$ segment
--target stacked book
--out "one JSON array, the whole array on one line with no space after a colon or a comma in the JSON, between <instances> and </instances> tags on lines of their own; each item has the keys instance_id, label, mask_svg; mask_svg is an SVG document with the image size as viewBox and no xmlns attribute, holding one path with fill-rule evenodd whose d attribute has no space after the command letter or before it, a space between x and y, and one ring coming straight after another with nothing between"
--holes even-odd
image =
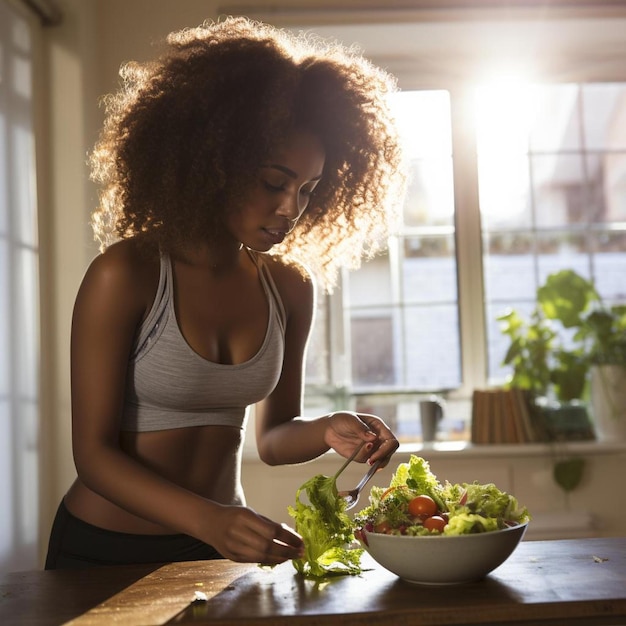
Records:
<instances>
[{"instance_id":1,"label":"stacked book","mask_svg":"<svg viewBox=\"0 0 626 626\"><path fill-rule=\"evenodd\" d=\"M471 442L478 444L488 444L531 443L545 440L545 435L534 418L531 409L528 392L522 389L512 388L510 389L499 389L477 390L473 391L471 430Z\"/></svg>"}]
</instances>

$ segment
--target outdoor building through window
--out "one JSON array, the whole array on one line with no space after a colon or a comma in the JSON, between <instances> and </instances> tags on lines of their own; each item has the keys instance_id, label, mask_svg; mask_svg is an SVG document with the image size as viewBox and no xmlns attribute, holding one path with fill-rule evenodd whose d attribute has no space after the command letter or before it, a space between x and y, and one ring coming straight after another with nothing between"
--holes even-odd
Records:
<instances>
[{"instance_id":1,"label":"outdoor building through window","mask_svg":"<svg viewBox=\"0 0 626 626\"><path fill-rule=\"evenodd\" d=\"M404 207L402 228L390 238L385 253L364 264L358 271L343 274L340 287L332 296L320 299L316 326L308 349L307 396L309 403L342 409L349 400L355 409L380 414L406 439L419 438L418 397L436 392L447 399L449 408L443 434L448 439L469 439L469 400L473 388L503 381L509 372L501 365L507 345L496 318L510 306L524 314L534 307L536 289L552 271L569 268L592 280L607 303L626 301L626 83L530 83L506 81L457 90L419 90L400 92L393 100L410 164L410 182ZM461 263L461 250L470 251L477 263ZM463 191L477 189L476 197Z\"/></svg>"}]
</instances>

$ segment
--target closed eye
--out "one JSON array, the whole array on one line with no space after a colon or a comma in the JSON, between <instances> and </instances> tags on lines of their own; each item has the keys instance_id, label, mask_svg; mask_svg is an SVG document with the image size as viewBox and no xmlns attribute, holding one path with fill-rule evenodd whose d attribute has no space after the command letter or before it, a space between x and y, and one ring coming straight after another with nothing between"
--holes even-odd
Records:
<instances>
[{"instance_id":1,"label":"closed eye","mask_svg":"<svg viewBox=\"0 0 626 626\"><path fill-rule=\"evenodd\" d=\"M284 185L275 185L267 181L264 181L264 185L268 190L276 192L281 192L285 191L285 189Z\"/></svg>"}]
</instances>

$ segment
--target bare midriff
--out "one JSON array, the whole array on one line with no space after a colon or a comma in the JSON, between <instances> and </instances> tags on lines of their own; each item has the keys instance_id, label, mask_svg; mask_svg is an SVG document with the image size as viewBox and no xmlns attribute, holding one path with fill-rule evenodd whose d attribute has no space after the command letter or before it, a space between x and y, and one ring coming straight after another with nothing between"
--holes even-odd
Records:
<instances>
[{"instance_id":1,"label":"bare midriff","mask_svg":"<svg viewBox=\"0 0 626 626\"><path fill-rule=\"evenodd\" d=\"M229 426L202 426L149 432L122 432L120 438L121 447L124 452L160 476L203 497L221 504L245 504L240 478L240 459L243 431ZM146 534L169 534L177 531L152 522L127 511L88 488L78 477L65 496L65 504L71 513L86 522L102 528L119 532Z\"/></svg>"}]
</instances>

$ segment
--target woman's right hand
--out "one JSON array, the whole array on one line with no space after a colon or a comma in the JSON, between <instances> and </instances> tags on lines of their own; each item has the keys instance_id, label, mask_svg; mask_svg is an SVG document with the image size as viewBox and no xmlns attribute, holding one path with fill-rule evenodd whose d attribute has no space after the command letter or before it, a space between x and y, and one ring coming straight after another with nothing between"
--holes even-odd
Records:
<instances>
[{"instance_id":1,"label":"woman's right hand","mask_svg":"<svg viewBox=\"0 0 626 626\"><path fill-rule=\"evenodd\" d=\"M289 560L302 558L304 554L304 544L302 538L293 530L286 525L276 523L244 506L218 505L211 519L211 537L209 543L225 558L239 562L255 562L267 565L274 565Z\"/></svg>"}]
</instances>

